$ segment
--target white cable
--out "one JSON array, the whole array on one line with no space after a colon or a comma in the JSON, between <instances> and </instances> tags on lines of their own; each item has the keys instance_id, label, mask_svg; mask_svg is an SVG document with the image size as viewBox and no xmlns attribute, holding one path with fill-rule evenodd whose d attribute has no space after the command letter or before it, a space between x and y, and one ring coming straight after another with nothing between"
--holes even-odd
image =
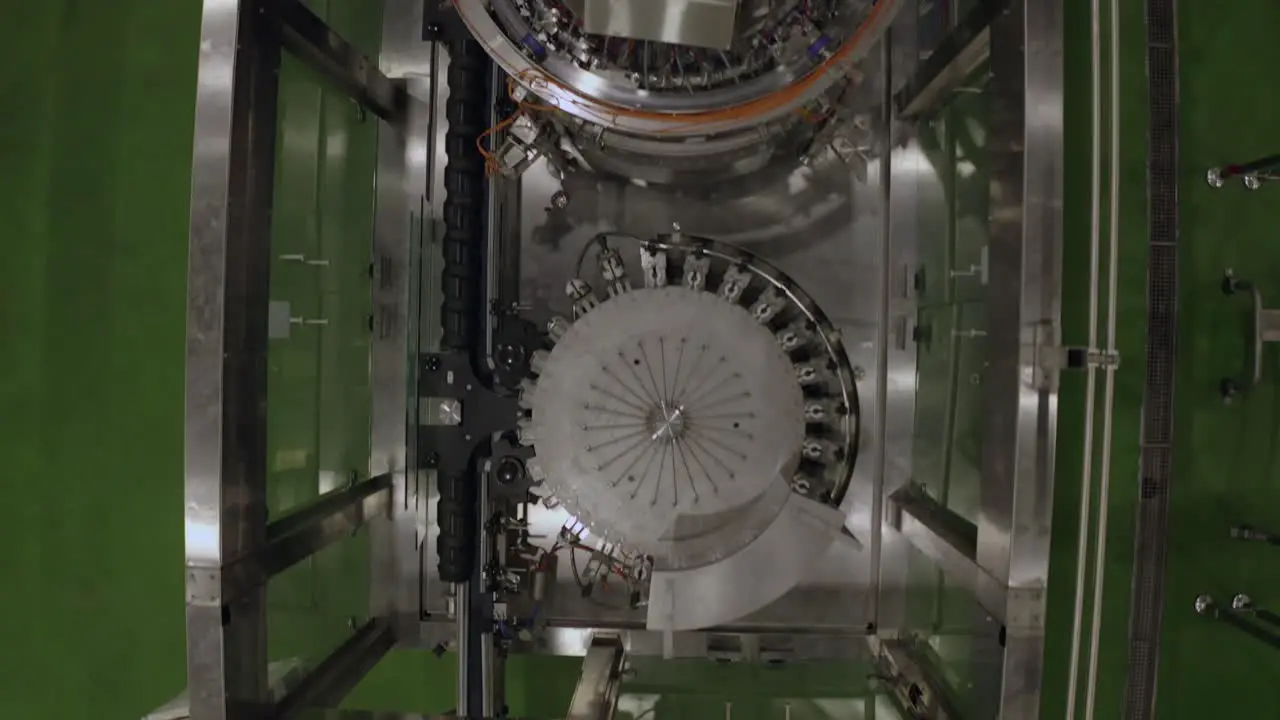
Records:
<instances>
[{"instance_id":1,"label":"white cable","mask_svg":"<svg viewBox=\"0 0 1280 720\"><path fill-rule=\"evenodd\" d=\"M1115 365L1107 365L1106 370L1103 429L1103 441L1099 488L1098 542L1095 550L1094 571L1094 593L1091 624L1089 678L1085 709L1086 720L1092 720L1096 694L1096 684L1105 575L1104 570L1108 532L1108 509L1115 375ZM1107 341L1106 352L1116 353L1119 220L1119 48L1119 21L1117 0L1111 0L1110 15L1110 114L1109 241L1110 247Z\"/></svg>"},{"instance_id":2,"label":"white cable","mask_svg":"<svg viewBox=\"0 0 1280 720\"><path fill-rule=\"evenodd\" d=\"M1096 378L1094 366L1088 365L1086 371L1086 390L1080 512L1076 558L1077 572L1066 713L1067 720L1074 720L1083 630L1086 565L1088 555L1092 481L1093 423ZM1098 331L1099 262L1101 238L1101 93L1101 45L1100 0L1092 0L1091 10L1092 28L1092 75L1091 234L1088 349L1096 347Z\"/></svg>"}]
</instances>

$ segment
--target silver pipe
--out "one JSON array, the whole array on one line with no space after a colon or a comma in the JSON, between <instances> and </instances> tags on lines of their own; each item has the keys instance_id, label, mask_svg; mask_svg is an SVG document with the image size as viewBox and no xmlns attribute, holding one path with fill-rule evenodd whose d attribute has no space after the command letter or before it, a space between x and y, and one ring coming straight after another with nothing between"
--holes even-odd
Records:
<instances>
[{"instance_id":1,"label":"silver pipe","mask_svg":"<svg viewBox=\"0 0 1280 720\"><path fill-rule=\"evenodd\" d=\"M1078 680L1082 642L1086 572L1086 559L1088 554L1091 508L1095 390L1096 386L1096 370L1091 364L1086 370L1086 390L1080 510L1076 556L1076 589L1073 613L1073 628L1069 668L1069 679L1065 717L1074 720L1078 690ZM1087 347L1091 350L1096 347L1098 335L1098 311L1099 267L1101 234L1101 52L1100 0L1092 0L1091 7L1092 30L1091 34L1092 104L1091 141L1091 188L1090 279Z\"/></svg>"},{"instance_id":2,"label":"silver pipe","mask_svg":"<svg viewBox=\"0 0 1280 720\"><path fill-rule=\"evenodd\" d=\"M469 583L455 583L454 588L454 604L457 646L457 702L458 714L463 717L468 717L472 711L469 706L468 661L471 650L469 636L469 624L470 592Z\"/></svg>"},{"instance_id":3,"label":"silver pipe","mask_svg":"<svg viewBox=\"0 0 1280 720\"><path fill-rule=\"evenodd\" d=\"M482 706L480 710L481 717L488 718L498 716L498 709L494 690L499 684L495 682L496 654L491 622L488 627L484 628L481 635L482 643L480 650L481 656L481 690ZM483 529L484 521L490 515L488 483L481 474L476 480L479 484L478 493L478 502L481 512L481 525L478 557L477 562L481 564L481 582L485 583L483 566L492 551L492 539L489 533ZM483 592L483 588L476 591Z\"/></svg>"},{"instance_id":4,"label":"silver pipe","mask_svg":"<svg viewBox=\"0 0 1280 720\"><path fill-rule=\"evenodd\" d=\"M881 42L881 58L884 87L882 129L884 142L880 164L881 198L881 236L880 240L881 292L877 332L877 383L874 401L875 433L875 451L872 475L873 490L870 525L870 579L873 587L869 599L869 620L878 630L882 564L882 543L887 440L887 406L891 240L891 146L888 142L893 118L891 32L886 32Z\"/></svg>"},{"instance_id":5,"label":"silver pipe","mask_svg":"<svg viewBox=\"0 0 1280 720\"><path fill-rule=\"evenodd\" d=\"M500 191L504 188L501 176L496 175L488 179L486 198L487 229L486 236L486 309L492 308L498 292L499 274L502 246L502 222ZM497 320L494 312L486 310L484 326L486 357L492 357L494 351L493 342ZM504 74L495 64L491 70L491 88L494 93L494 102L506 86ZM496 132L491 139L495 152L504 140L504 133ZM493 122L497 123L496 115Z\"/></svg>"},{"instance_id":6,"label":"silver pipe","mask_svg":"<svg viewBox=\"0 0 1280 720\"><path fill-rule=\"evenodd\" d=\"M1092 718L1095 703L1102 607L1105 586L1104 567L1108 535L1108 505L1115 377L1115 365L1106 367L1103 414L1103 444L1100 471L1099 494L1098 538L1094 561L1094 594L1091 620L1089 678L1086 694L1085 715L1087 720ZM1110 0L1110 112L1109 243L1108 310L1106 352L1116 352L1119 224L1119 53L1119 29L1118 4L1116 0Z\"/></svg>"}]
</instances>

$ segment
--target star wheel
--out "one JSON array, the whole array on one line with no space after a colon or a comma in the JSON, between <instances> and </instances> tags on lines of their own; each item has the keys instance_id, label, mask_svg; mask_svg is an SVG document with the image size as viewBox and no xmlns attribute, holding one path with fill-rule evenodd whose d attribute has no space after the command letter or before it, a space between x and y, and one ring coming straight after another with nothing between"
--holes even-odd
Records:
<instances>
[{"instance_id":1,"label":"star wheel","mask_svg":"<svg viewBox=\"0 0 1280 720\"><path fill-rule=\"evenodd\" d=\"M581 276L570 280L567 291L574 304L574 320L556 319L549 325L554 349L534 357L535 378L526 384L523 403L530 416L522 425L522 440L537 452L531 470L545 493L607 544L653 557L659 570L690 570L723 561L756 541L778 521L792 497L826 508L837 507L847 488L858 446L858 405L852 370L834 329L811 300L786 276L750 253L709 240L675 235L644 241L619 235L595 239L603 298ZM623 249L640 257L640 270L633 279L623 264Z\"/></svg>"}]
</instances>

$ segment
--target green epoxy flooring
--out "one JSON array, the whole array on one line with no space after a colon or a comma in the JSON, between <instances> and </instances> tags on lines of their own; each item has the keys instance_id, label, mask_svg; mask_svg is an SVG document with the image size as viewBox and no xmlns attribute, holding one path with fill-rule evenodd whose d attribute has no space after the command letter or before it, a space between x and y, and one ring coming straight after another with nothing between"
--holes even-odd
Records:
<instances>
[{"instance_id":1,"label":"green epoxy flooring","mask_svg":"<svg viewBox=\"0 0 1280 720\"><path fill-rule=\"evenodd\" d=\"M1226 298L1218 291L1222 273L1228 267L1255 280L1270 304L1280 302L1280 246L1273 231L1280 213L1280 186L1272 185L1250 194L1234 182L1217 191L1202 180L1207 167L1274 154L1280 147L1275 121L1280 99L1266 79L1280 63L1280 48L1273 40L1280 28L1280 7L1273 3L1206 4L1179 2L1181 82L1180 233L1180 293L1175 428L1177 443L1172 489L1164 643L1161 658L1159 717L1179 719L1231 713L1242 716L1271 717L1280 701L1280 659L1278 651L1194 615L1191 601L1204 591L1225 602L1236 592L1248 592L1262 607L1280 607L1280 548L1231 541L1226 533L1231 524L1243 522L1266 528L1280 528L1280 366L1274 347L1266 351L1263 384L1231 406L1223 405L1216 394L1219 377L1243 371L1248 304L1244 298Z\"/></svg>"}]
</instances>

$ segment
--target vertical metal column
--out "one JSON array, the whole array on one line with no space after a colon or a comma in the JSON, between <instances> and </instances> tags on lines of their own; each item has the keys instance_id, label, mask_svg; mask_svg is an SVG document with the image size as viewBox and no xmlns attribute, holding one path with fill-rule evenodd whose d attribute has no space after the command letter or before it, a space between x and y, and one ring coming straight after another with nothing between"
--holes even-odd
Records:
<instances>
[{"instance_id":1,"label":"vertical metal column","mask_svg":"<svg viewBox=\"0 0 1280 720\"><path fill-rule=\"evenodd\" d=\"M991 96L990 158L991 184L988 307L988 368L983 380L985 417L982 463L981 511L976 548L976 564L1005 588L1003 676L1000 705L1002 717L1037 718L1043 667L1045 588L1047 583L1056 426L1057 378L1037 360L1042 349L1059 346L1060 261L1062 230L1062 10L1060 4L1017 0L993 21L990 32Z\"/></svg>"},{"instance_id":2,"label":"vertical metal column","mask_svg":"<svg viewBox=\"0 0 1280 720\"><path fill-rule=\"evenodd\" d=\"M261 550L266 541L267 319L280 25L275 5L251 0L211 0L204 3L198 77L189 249L185 411L185 519L187 662L191 716L197 720L246 717L266 698L267 668L265 583L223 570Z\"/></svg>"},{"instance_id":3,"label":"vertical metal column","mask_svg":"<svg viewBox=\"0 0 1280 720\"><path fill-rule=\"evenodd\" d=\"M892 32L886 32L881 41L881 60L882 104L878 126L882 151L879 164L881 293L876 342L876 362L877 376L873 412L875 432L871 506L870 563L869 580L873 590L868 596L867 618L874 628L880 628L880 597L882 590L882 570L884 510L887 462L889 345L892 264L892 214L891 203L892 131L894 119L892 63Z\"/></svg>"},{"instance_id":4,"label":"vertical metal column","mask_svg":"<svg viewBox=\"0 0 1280 720\"><path fill-rule=\"evenodd\" d=\"M421 533L427 514L428 485L419 472L410 433L416 431L416 408L409 403L407 389L412 372L411 355L416 356L424 322L420 309L424 266L434 269L434 264L424 260L425 209L432 158L430 153L432 73L435 55L433 44L422 40L419 24L423 13L423 0L384 0L380 69L393 82L406 86L406 106L402 125L379 130L372 267L373 331L370 356L371 392L371 475L390 473L394 481L390 521L372 525L371 616L391 615L399 637L416 631L420 613Z\"/></svg>"}]
</instances>

